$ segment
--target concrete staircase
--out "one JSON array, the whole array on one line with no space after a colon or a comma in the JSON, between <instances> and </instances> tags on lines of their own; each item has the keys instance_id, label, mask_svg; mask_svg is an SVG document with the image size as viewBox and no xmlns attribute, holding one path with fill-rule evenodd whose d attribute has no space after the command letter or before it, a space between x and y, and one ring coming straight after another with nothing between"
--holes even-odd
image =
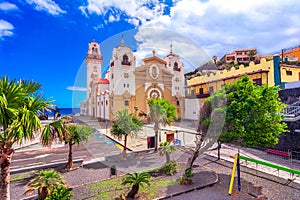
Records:
<instances>
[{"instance_id":1,"label":"concrete staircase","mask_svg":"<svg viewBox=\"0 0 300 200\"><path fill-rule=\"evenodd\" d=\"M294 104L289 105L284 109L285 113L284 115L285 115L284 121L287 122L292 122L300 120L300 99L299 101L292 103Z\"/></svg>"}]
</instances>

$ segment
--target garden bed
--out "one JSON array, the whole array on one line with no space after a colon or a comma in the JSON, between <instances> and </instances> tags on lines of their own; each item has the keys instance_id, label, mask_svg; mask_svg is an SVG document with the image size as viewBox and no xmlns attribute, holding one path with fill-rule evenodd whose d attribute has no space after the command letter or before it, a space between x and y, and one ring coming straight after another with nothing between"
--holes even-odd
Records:
<instances>
[{"instance_id":1,"label":"garden bed","mask_svg":"<svg viewBox=\"0 0 300 200\"><path fill-rule=\"evenodd\" d=\"M137 199L140 200L149 200L157 198L161 198L185 192L185 191L197 189L211 185L217 182L218 179L216 173L209 171L204 171L200 168L195 168L194 173L193 184L188 186L179 184L179 178L185 170L181 167L176 175L172 176L165 175L161 173L157 170L152 170L148 172L151 176L150 181L150 186L140 187ZM93 183L87 184L74 188L74 194L72 199L116 199L123 195L127 196L126 195L129 191L131 187L121 185L122 179L123 181L123 176L105 180L99 181Z\"/></svg>"}]
</instances>

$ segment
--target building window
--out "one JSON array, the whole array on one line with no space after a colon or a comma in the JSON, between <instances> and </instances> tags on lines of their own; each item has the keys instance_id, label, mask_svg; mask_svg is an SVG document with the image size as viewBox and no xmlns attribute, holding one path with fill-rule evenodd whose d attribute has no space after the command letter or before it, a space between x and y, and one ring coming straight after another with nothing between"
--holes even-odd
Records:
<instances>
[{"instance_id":1,"label":"building window","mask_svg":"<svg viewBox=\"0 0 300 200\"><path fill-rule=\"evenodd\" d=\"M125 100L124 103L125 106L129 106L129 100Z\"/></svg>"},{"instance_id":2,"label":"building window","mask_svg":"<svg viewBox=\"0 0 300 200\"><path fill-rule=\"evenodd\" d=\"M199 90L199 94L204 94L204 92L203 88L200 88Z\"/></svg>"},{"instance_id":3,"label":"building window","mask_svg":"<svg viewBox=\"0 0 300 200\"><path fill-rule=\"evenodd\" d=\"M214 91L214 87L212 86L210 86L209 89L210 94L212 94Z\"/></svg>"},{"instance_id":4,"label":"building window","mask_svg":"<svg viewBox=\"0 0 300 200\"><path fill-rule=\"evenodd\" d=\"M127 88L129 88L129 84L127 84Z\"/></svg>"},{"instance_id":5,"label":"building window","mask_svg":"<svg viewBox=\"0 0 300 200\"><path fill-rule=\"evenodd\" d=\"M130 65L130 63L127 55L123 55L122 64L123 65Z\"/></svg>"},{"instance_id":6,"label":"building window","mask_svg":"<svg viewBox=\"0 0 300 200\"><path fill-rule=\"evenodd\" d=\"M175 82L179 82L179 78L177 76L175 79Z\"/></svg>"},{"instance_id":7,"label":"building window","mask_svg":"<svg viewBox=\"0 0 300 200\"><path fill-rule=\"evenodd\" d=\"M253 79L253 83L256 85L261 86L262 84L262 79L260 78L256 79Z\"/></svg>"},{"instance_id":8,"label":"building window","mask_svg":"<svg viewBox=\"0 0 300 200\"><path fill-rule=\"evenodd\" d=\"M191 90L191 95L195 95L195 90Z\"/></svg>"},{"instance_id":9,"label":"building window","mask_svg":"<svg viewBox=\"0 0 300 200\"><path fill-rule=\"evenodd\" d=\"M108 101L106 99L106 107L108 105Z\"/></svg>"},{"instance_id":10,"label":"building window","mask_svg":"<svg viewBox=\"0 0 300 200\"><path fill-rule=\"evenodd\" d=\"M114 74L111 74L111 79L115 78L114 77Z\"/></svg>"},{"instance_id":11,"label":"building window","mask_svg":"<svg viewBox=\"0 0 300 200\"><path fill-rule=\"evenodd\" d=\"M181 105L180 104L179 100L177 100L176 103L177 106Z\"/></svg>"},{"instance_id":12,"label":"building window","mask_svg":"<svg viewBox=\"0 0 300 200\"><path fill-rule=\"evenodd\" d=\"M126 84L124 83L123 85L125 89L126 85Z\"/></svg>"},{"instance_id":13,"label":"building window","mask_svg":"<svg viewBox=\"0 0 300 200\"><path fill-rule=\"evenodd\" d=\"M124 73L124 78L129 78L129 73Z\"/></svg>"},{"instance_id":14,"label":"building window","mask_svg":"<svg viewBox=\"0 0 300 200\"><path fill-rule=\"evenodd\" d=\"M286 72L287 77L288 76L292 76L292 71L288 70Z\"/></svg>"}]
</instances>

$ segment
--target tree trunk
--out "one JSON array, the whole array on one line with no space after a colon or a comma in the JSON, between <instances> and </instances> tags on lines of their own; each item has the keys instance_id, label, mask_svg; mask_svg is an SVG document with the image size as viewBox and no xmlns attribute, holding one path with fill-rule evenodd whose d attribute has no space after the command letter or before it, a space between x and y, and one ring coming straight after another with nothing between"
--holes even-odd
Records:
<instances>
[{"instance_id":1,"label":"tree trunk","mask_svg":"<svg viewBox=\"0 0 300 200\"><path fill-rule=\"evenodd\" d=\"M73 145L71 140L69 143L69 149L68 162L66 167L67 169L71 169L73 167L72 154L72 147Z\"/></svg>"},{"instance_id":2,"label":"tree trunk","mask_svg":"<svg viewBox=\"0 0 300 200\"><path fill-rule=\"evenodd\" d=\"M6 161L4 161L1 165L1 176L0 185L1 189L0 194L0 199L6 200L10 200L10 163Z\"/></svg>"},{"instance_id":3,"label":"tree trunk","mask_svg":"<svg viewBox=\"0 0 300 200\"><path fill-rule=\"evenodd\" d=\"M135 196L138 192L139 188L139 184L135 184L134 186L133 184L131 191L127 194L127 198L132 198L133 200Z\"/></svg>"},{"instance_id":4,"label":"tree trunk","mask_svg":"<svg viewBox=\"0 0 300 200\"><path fill-rule=\"evenodd\" d=\"M158 149L158 130L159 132L158 128L159 130L158 124L156 121L154 126L155 136L155 151L154 149L155 153Z\"/></svg>"},{"instance_id":5,"label":"tree trunk","mask_svg":"<svg viewBox=\"0 0 300 200\"><path fill-rule=\"evenodd\" d=\"M167 151L166 153L166 163L169 163L170 161L170 155Z\"/></svg>"},{"instance_id":6,"label":"tree trunk","mask_svg":"<svg viewBox=\"0 0 300 200\"><path fill-rule=\"evenodd\" d=\"M200 152L201 146L204 140L204 136L200 135L198 135L198 137L196 141L196 146L194 151L192 155L188 160L186 168L189 169L187 168L192 168L194 162L197 158L198 157Z\"/></svg>"},{"instance_id":7,"label":"tree trunk","mask_svg":"<svg viewBox=\"0 0 300 200\"><path fill-rule=\"evenodd\" d=\"M39 199L43 200L48 196L48 192L47 187L42 187L42 188L38 190L38 195Z\"/></svg>"},{"instance_id":8,"label":"tree trunk","mask_svg":"<svg viewBox=\"0 0 300 200\"><path fill-rule=\"evenodd\" d=\"M0 190L0 199L3 200L10 200L10 166L12 157L14 153L14 151L13 149L8 147L6 145L3 147L1 147L0 160L1 165Z\"/></svg>"},{"instance_id":9,"label":"tree trunk","mask_svg":"<svg viewBox=\"0 0 300 200\"><path fill-rule=\"evenodd\" d=\"M123 151L125 155L127 148L127 136L129 135L125 134L124 139L124 147Z\"/></svg>"}]
</instances>

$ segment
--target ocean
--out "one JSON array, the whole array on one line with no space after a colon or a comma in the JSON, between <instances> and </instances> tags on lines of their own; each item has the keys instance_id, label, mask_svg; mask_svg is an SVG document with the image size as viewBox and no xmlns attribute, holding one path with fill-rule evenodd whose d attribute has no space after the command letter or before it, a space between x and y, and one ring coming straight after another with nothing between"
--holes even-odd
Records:
<instances>
[{"instance_id":1,"label":"ocean","mask_svg":"<svg viewBox=\"0 0 300 200\"><path fill-rule=\"evenodd\" d=\"M72 115L75 114L75 115L80 113L80 108L59 108L59 112L61 115L62 116ZM54 112L47 112L45 113L49 115L47 116L54 116Z\"/></svg>"}]
</instances>

